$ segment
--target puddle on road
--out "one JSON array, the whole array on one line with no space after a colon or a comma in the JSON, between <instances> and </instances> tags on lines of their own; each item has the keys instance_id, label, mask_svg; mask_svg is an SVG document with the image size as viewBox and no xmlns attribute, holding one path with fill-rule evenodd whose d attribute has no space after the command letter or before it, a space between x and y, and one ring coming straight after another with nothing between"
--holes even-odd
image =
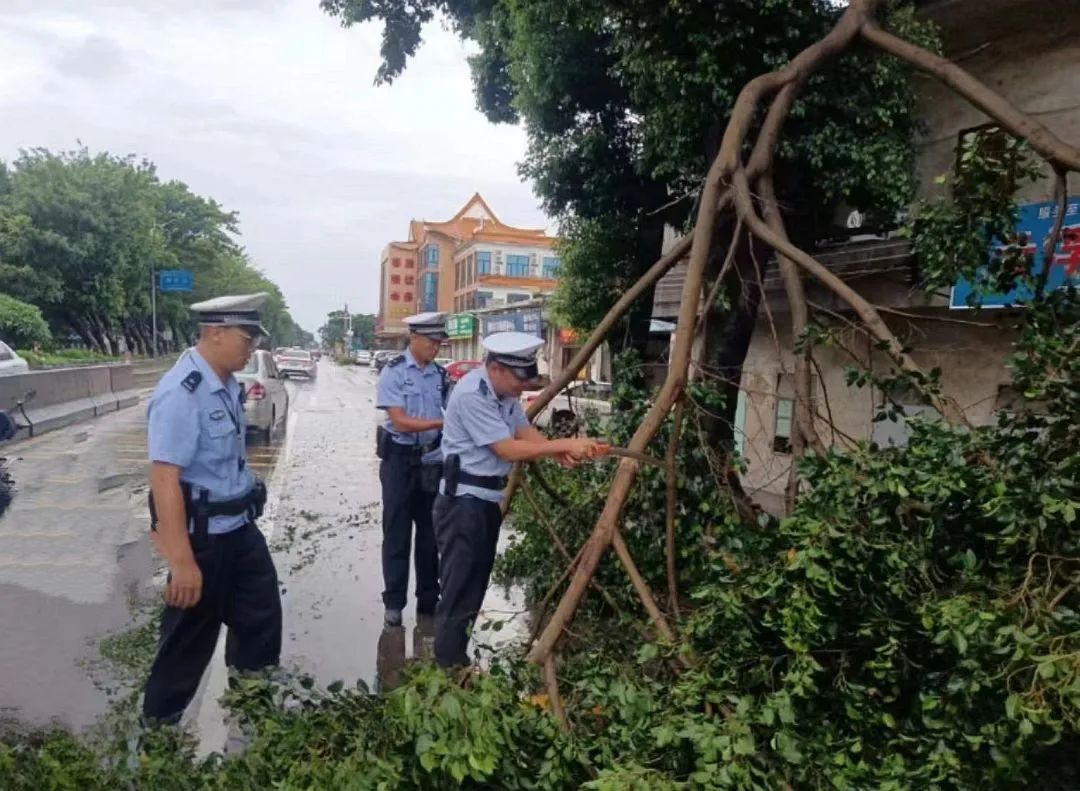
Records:
<instances>
[{"instance_id":1,"label":"puddle on road","mask_svg":"<svg viewBox=\"0 0 1080 791\"><path fill-rule=\"evenodd\" d=\"M134 655L152 653L157 634L147 623L159 605L163 568L148 537L145 403L96 420L3 447L5 476L0 479L0 637L0 722L35 727L55 722L80 730L94 723L114 701L136 689L150 658ZM252 467L260 474L271 474L284 443L251 442Z\"/></svg>"},{"instance_id":2,"label":"puddle on road","mask_svg":"<svg viewBox=\"0 0 1080 791\"><path fill-rule=\"evenodd\" d=\"M0 602L0 718L35 726L54 721L80 730L90 725L142 679L121 666L141 651L143 673L153 651L154 629L147 625L159 602L162 568L147 538L144 405L7 448L18 492L0 519ZM403 628L383 628L380 491L374 445L374 375L324 364L317 383L290 384L292 407L285 435L268 443L248 438L250 467L269 481L271 500L260 526L268 536L281 582L285 623L282 665L313 676L319 684L363 680L374 689L394 685L409 658L430 656L434 644L431 623L418 623L410 601ZM522 595L492 587L477 625L475 643L497 646L525 634ZM227 675L219 651L186 720L200 731L204 752L221 749L224 732L219 700ZM502 621L507 628L481 628Z\"/></svg>"}]
</instances>

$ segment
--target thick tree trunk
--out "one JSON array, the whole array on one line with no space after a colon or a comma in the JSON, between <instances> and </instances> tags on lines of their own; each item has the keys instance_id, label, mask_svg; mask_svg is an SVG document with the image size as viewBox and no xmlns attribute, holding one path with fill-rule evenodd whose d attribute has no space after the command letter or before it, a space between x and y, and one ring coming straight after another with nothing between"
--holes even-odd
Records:
<instances>
[{"instance_id":1,"label":"thick tree trunk","mask_svg":"<svg viewBox=\"0 0 1080 791\"><path fill-rule=\"evenodd\" d=\"M763 267L768 253L759 243L752 243L745 238L738 241L738 247L721 289L729 308L712 305L705 306L703 365L715 381L723 399L723 412L714 416L702 416L708 444L728 455L734 447L736 408L743 366L753 334L762 297L757 272L757 264ZM706 277L711 282L720 274L724 258L732 241L734 226L733 218L725 215L715 234Z\"/></svg>"},{"instance_id":2,"label":"thick tree trunk","mask_svg":"<svg viewBox=\"0 0 1080 791\"><path fill-rule=\"evenodd\" d=\"M113 356L115 352L115 347L108 327L100 317L95 315L93 319L95 325L101 342L103 353L109 356Z\"/></svg>"},{"instance_id":3,"label":"thick tree trunk","mask_svg":"<svg viewBox=\"0 0 1080 791\"><path fill-rule=\"evenodd\" d=\"M91 351L99 353L102 353L102 345L90 322L83 317L73 318L69 322L75 331L80 335Z\"/></svg>"}]
</instances>

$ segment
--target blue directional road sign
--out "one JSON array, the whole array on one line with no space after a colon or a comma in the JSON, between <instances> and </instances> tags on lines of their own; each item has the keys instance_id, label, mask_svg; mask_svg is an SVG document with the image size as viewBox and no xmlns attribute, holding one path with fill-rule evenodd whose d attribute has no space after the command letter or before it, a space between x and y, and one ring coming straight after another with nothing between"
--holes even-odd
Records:
<instances>
[{"instance_id":1,"label":"blue directional road sign","mask_svg":"<svg viewBox=\"0 0 1080 791\"><path fill-rule=\"evenodd\" d=\"M162 292L189 292L193 290L193 273L189 270L163 270L159 272L159 290Z\"/></svg>"}]
</instances>

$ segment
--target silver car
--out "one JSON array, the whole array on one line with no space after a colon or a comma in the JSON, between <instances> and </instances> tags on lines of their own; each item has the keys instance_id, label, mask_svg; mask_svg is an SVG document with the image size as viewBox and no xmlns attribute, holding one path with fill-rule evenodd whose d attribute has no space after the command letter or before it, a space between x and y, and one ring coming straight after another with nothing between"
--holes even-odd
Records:
<instances>
[{"instance_id":1,"label":"silver car","mask_svg":"<svg viewBox=\"0 0 1080 791\"><path fill-rule=\"evenodd\" d=\"M10 347L6 344L0 341L0 376L12 374L28 373L29 367L27 361L21 357Z\"/></svg>"},{"instance_id":2,"label":"silver car","mask_svg":"<svg viewBox=\"0 0 1080 791\"><path fill-rule=\"evenodd\" d=\"M309 351L297 349L286 349L277 360L277 366L281 375L286 378L298 376L302 376L311 380L315 380L317 373L317 364L312 355Z\"/></svg>"},{"instance_id":3,"label":"silver car","mask_svg":"<svg viewBox=\"0 0 1080 791\"><path fill-rule=\"evenodd\" d=\"M249 429L259 431L268 442L273 436L274 430L278 424L286 425L289 406L289 398L283 379L274 362L270 351L256 350L252 355L245 369L236 375L245 392L245 412Z\"/></svg>"}]
</instances>

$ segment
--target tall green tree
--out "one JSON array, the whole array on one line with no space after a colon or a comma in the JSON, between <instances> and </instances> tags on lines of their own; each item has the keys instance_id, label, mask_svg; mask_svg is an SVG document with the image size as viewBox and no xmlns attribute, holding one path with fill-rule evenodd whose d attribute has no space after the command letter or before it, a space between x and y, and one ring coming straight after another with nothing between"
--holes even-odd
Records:
<instances>
[{"instance_id":1,"label":"tall green tree","mask_svg":"<svg viewBox=\"0 0 1080 791\"><path fill-rule=\"evenodd\" d=\"M157 299L159 348L174 348L195 338L188 305L192 302L228 293L269 291L265 322L279 344L293 344L303 331L293 322L279 288L254 266L234 239L239 230L237 217L212 200L192 193L181 181L161 183L151 162L80 150L56 153L41 148L23 152L9 167L0 162L0 292L38 307L59 338L74 332L91 348L108 354L118 350L122 338L129 349L146 354L153 346L151 287L155 272L165 269L189 269L195 276L194 294L159 294Z\"/></svg>"},{"instance_id":2,"label":"tall green tree","mask_svg":"<svg viewBox=\"0 0 1080 791\"><path fill-rule=\"evenodd\" d=\"M344 311L332 311L328 314L326 323L318 331L324 345L330 347L345 343L345 333L348 328L347 316ZM353 332L353 345L358 348L370 348L374 340L376 318L374 314L353 314L351 318L351 325Z\"/></svg>"},{"instance_id":3,"label":"tall green tree","mask_svg":"<svg viewBox=\"0 0 1080 791\"><path fill-rule=\"evenodd\" d=\"M565 322L589 330L623 292L661 253L664 225L686 231L699 185L716 151L738 92L750 78L779 67L832 26L843 6L829 0L529 0L322 0L323 9L347 25L375 19L385 23L378 81L393 81L420 44L423 25L437 16L448 18L459 34L474 41L481 51L470 59L478 105L491 121L523 123L530 143L520 173L531 180L547 211L560 219L565 236L559 307ZM906 70L893 61L867 54L850 58L812 79L794 109L779 146L776 183L793 240L804 245L831 232L831 218L840 202L860 207L876 222L887 222L912 198L913 95ZM721 310L710 321L706 363L737 383L760 303L753 252L745 244L732 271ZM630 317L629 342L641 346L651 308L651 292L643 296ZM909 38L929 38L901 2L889 21ZM716 234L710 272L716 274L731 236L731 229ZM727 409L734 410L734 384Z\"/></svg>"}]
</instances>

